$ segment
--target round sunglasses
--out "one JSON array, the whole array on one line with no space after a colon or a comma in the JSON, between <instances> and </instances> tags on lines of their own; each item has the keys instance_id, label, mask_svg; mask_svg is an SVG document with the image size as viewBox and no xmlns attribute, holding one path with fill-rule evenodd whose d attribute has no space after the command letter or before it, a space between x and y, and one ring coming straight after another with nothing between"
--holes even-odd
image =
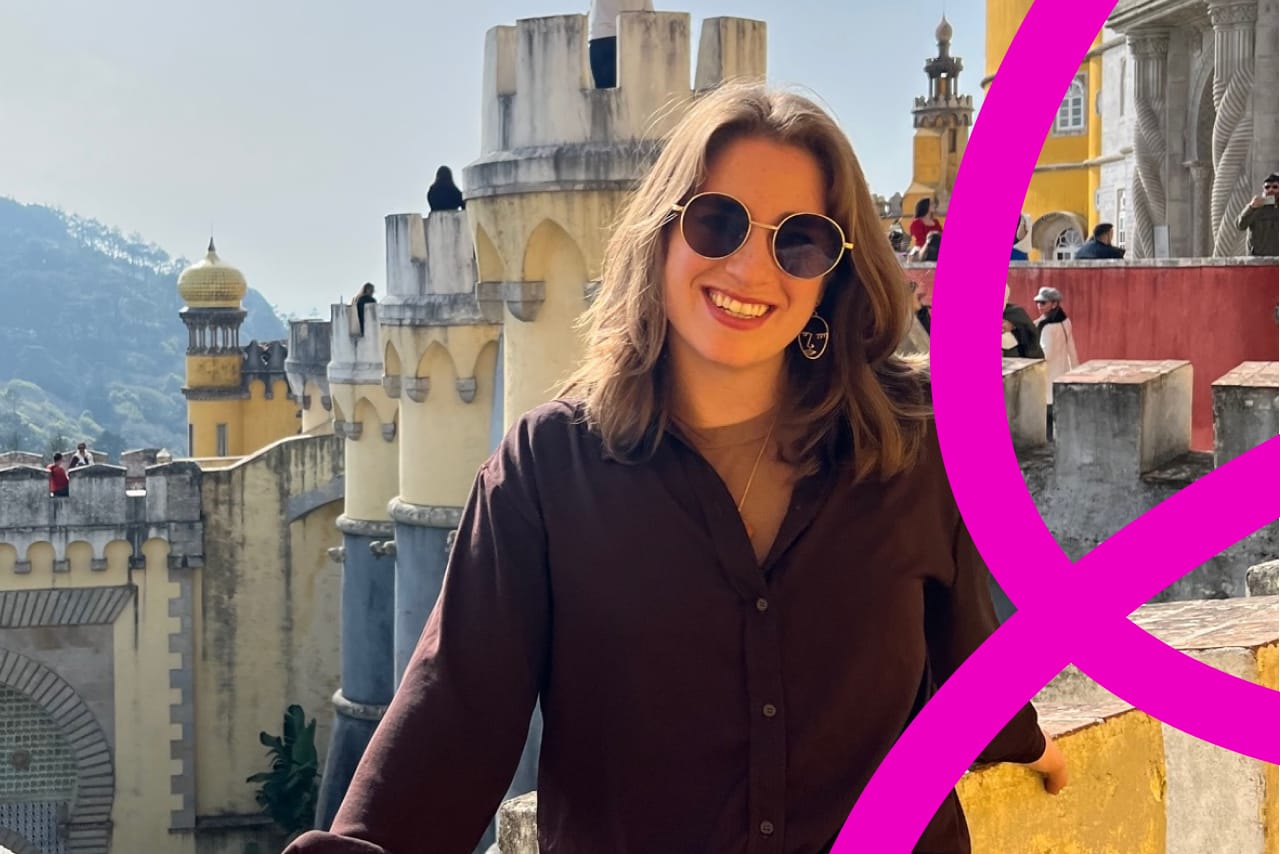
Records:
<instances>
[{"instance_id":1,"label":"round sunglasses","mask_svg":"<svg viewBox=\"0 0 1280 854\"><path fill-rule=\"evenodd\" d=\"M745 205L734 197L722 193L708 192L695 195L682 205L674 203L672 210L679 213L680 231L686 243L696 254L709 259L723 259L735 253L745 244L751 225L772 231L770 246L774 261L784 273L795 278L808 279L824 276L836 267L846 250L853 250L853 244L846 241L844 232L834 220L824 215L812 213L792 213L775 225L754 221Z\"/></svg>"}]
</instances>

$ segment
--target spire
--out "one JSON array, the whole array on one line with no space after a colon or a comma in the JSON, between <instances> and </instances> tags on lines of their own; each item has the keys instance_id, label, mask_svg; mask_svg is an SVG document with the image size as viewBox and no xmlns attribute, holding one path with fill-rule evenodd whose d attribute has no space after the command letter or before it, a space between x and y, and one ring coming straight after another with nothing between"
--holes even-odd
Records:
<instances>
[{"instance_id":1,"label":"spire","mask_svg":"<svg viewBox=\"0 0 1280 854\"><path fill-rule=\"evenodd\" d=\"M953 34L953 30L952 25L948 22L945 12L935 32L936 39L940 47L944 48L943 56L946 54L944 45L949 47Z\"/></svg>"}]
</instances>

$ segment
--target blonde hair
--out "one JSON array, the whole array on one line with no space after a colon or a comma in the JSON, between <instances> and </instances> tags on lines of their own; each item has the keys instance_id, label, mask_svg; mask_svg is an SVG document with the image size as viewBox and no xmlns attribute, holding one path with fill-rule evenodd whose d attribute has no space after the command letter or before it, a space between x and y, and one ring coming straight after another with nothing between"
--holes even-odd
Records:
<instances>
[{"instance_id":1,"label":"blonde hair","mask_svg":"<svg viewBox=\"0 0 1280 854\"><path fill-rule=\"evenodd\" d=\"M757 84L727 84L699 98L670 134L660 155L625 206L605 251L601 289L581 321L586 338L585 357L560 394L582 401L586 422L601 435L608 456L633 463L653 456L670 422L671 379L666 357L667 320L662 281L667 236L675 218L671 207L690 196L706 179L708 164L728 142L748 137L764 138L808 150L818 161L827 183L826 213L838 222L854 246L828 276L818 310L831 326L830 345L821 360L809 361L791 347L787 349L782 421L798 439L783 451L786 458L808 473L851 456L854 478L888 478L909 468L918 456L930 416L925 360L896 354L911 316L910 295L899 264L880 227L879 216L850 143L833 119L806 96Z\"/></svg>"}]
</instances>

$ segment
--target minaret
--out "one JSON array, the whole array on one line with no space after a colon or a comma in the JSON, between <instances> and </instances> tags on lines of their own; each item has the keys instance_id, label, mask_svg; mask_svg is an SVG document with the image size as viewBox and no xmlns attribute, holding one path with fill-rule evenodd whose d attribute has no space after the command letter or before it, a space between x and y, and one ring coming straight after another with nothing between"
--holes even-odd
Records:
<instances>
[{"instance_id":1,"label":"minaret","mask_svg":"<svg viewBox=\"0 0 1280 854\"><path fill-rule=\"evenodd\" d=\"M188 331L189 339L186 357L186 381L183 392L188 402L188 455L194 457L224 457L241 453L244 440L240 402L243 398L244 386L242 373L244 356L239 340L239 331L246 315L240 304L247 291L247 284L243 273L219 259L211 237L206 257L184 270L179 277L178 290L186 305L179 314Z\"/></svg>"},{"instance_id":2,"label":"minaret","mask_svg":"<svg viewBox=\"0 0 1280 854\"><path fill-rule=\"evenodd\" d=\"M951 56L950 50L953 28L944 16L935 31L938 54L925 62L924 70L928 78L929 94L915 99L912 112L915 131L913 146L913 178L911 186L903 196L903 215L910 218L918 199L929 197L936 199L938 213L945 214L973 121L972 96L959 94L959 76L964 64L960 58Z\"/></svg>"}]
</instances>

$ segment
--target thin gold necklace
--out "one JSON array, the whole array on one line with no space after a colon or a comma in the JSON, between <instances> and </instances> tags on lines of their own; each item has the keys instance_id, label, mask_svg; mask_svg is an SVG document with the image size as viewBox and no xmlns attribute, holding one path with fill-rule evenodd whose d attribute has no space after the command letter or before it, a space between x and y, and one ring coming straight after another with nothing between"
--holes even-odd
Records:
<instances>
[{"instance_id":1,"label":"thin gold necklace","mask_svg":"<svg viewBox=\"0 0 1280 854\"><path fill-rule=\"evenodd\" d=\"M743 506L744 506L763 456L773 434L779 415L775 416L757 454L741 498L737 503L737 509L741 518ZM749 538L754 538L754 530L752 525L743 517L743 523Z\"/></svg>"}]
</instances>

